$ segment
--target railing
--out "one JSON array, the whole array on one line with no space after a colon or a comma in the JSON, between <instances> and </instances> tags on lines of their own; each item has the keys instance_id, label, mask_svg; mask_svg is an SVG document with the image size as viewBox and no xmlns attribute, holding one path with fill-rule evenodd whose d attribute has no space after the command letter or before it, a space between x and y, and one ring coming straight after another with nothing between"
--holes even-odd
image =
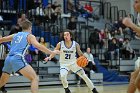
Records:
<instances>
[{"instance_id":1,"label":"railing","mask_svg":"<svg viewBox=\"0 0 140 93\"><path fill-rule=\"evenodd\" d=\"M104 6L103 9L104 7L103 17L106 19L110 19L111 17L110 13L111 9L111 3L110 2L106 2L102 5Z\"/></svg>"},{"instance_id":2,"label":"railing","mask_svg":"<svg viewBox=\"0 0 140 93\"><path fill-rule=\"evenodd\" d=\"M118 20L118 7L116 6L111 6L111 7L110 11L111 9L110 13L110 17L112 18L110 18L111 22L113 22L117 20Z\"/></svg>"},{"instance_id":3,"label":"railing","mask_svg":"<svg viewBox=\"0 0 140 93\"><path fill-rule=\"evenodd\" d=\"M118 17L122 17L123 18L127 16L127 14L125 10L119 10L118 13Z\"/></svg>"}]
</instances>

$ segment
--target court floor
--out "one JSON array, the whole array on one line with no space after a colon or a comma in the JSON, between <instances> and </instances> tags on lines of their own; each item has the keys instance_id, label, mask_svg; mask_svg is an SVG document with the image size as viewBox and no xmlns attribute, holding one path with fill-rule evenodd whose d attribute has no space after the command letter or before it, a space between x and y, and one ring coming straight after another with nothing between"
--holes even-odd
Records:
<instances>
[{"instance_id":1,"label":"court floor","mask_svg":"<svg viewBox=\"0 0 140 93\"><path fill-rule=\"evenodd\" d=\"M126 92L127 88L128 85L126 84L123 85L107 85L101 86L103 85L98 85L96 86L98 91L100 92L98 93L128 93ZM43 86L39 87L39 93L65 93L64 90L61 85L57 85L59 86ZM84 85L85 86L76 86L78 85L70 86L72 85L69 86L72 93L91 93L88 88ZM8 93L31 93L29 89L30 88L13 88L15 89L11 88L6 89L8 90ZM138 93L138 92L139 91L135 92Z\"/></svg>"}]
</instances>

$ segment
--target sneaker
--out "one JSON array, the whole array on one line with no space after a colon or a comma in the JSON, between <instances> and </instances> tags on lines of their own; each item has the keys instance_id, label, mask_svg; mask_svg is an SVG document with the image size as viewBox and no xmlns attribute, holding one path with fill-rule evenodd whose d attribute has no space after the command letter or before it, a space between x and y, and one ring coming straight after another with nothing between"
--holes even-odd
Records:
<instances>
[{"instance_id":1,"label":"sneaker","mask_svg":"<svg viewBox=\"0 0 140 93\"><path fill-rule=\"evenodd\" d=\"M65 89L65 93L70 93L72 92L68 89L70 88L63 88Z\"/></svg>"},{"instance_id":2,"label":"sneaker","mask_svg":"<svg viewBox=\"0 0 140 93\"><path fill-rule=\"evenodd\" d=\"M15 76L12 74L10 74L10 76Z\"/></svg>"},{"instance_id":3,"label":"sneaker","mask_svg":"<svg viewBox=\"0 0 140 93\"><path fill-rule=\"evenodd\" d=\"M3 91L1 92L3 93L7 93L7 91L5 90Z\"/></svg>"},{"instance_id":4,"label":"sneaker","mask_svg":"<svg viewBox=\"0 0 140 93\"><path fill-rule=\"evenodd\" d=\"M80 85L80 79L77 83L77 85Z\"/></svg>"},{"instance_id":5,"label":"sneaker","mask_svg":"<svg viewBox=\"0 0 140 93\"><path fill-rule=\"evenodd\" d=\"M6 91L4 87L2 87L2 90L0 87L0 93L7 93L7 89Z\"/></svg>"},{"instance_id":6,"label":"sneaker","mask_svg":"<svg viewBox=\"0 0 140 93\"><path fill-rule=\"evenodd\" d=\"M94 93L99 93L96 89L95 87L92 91Z\"/></svg>"},{"instance_id":7,"label":"sneaker","mask_svg":"<svg viewBox=\"0 0 140 93\"><path fill-rule=\"evenodd\" d=\"M19 76L19 74L18 73L14 73L15 76Z\"/></svg>"},{"instance_id":8,"label":"sneaker","mask_svg":"<svg viewBox=\"0 0 140 93\"><path fill-rule=\"evenodd\" d=\"M90 70L90 73L96 73L92 70Z\"/></svg>"}]
</instances>

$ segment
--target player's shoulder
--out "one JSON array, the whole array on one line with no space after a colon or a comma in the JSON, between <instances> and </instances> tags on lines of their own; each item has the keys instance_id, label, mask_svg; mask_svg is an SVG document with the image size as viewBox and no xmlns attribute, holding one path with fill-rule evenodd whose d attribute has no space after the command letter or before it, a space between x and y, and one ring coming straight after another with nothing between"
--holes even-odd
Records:
<instances>
[{"instance_id":1,"label":"player's shoulder","mask_svg":"<svg viewBox=\"0 0 140 93\"><path fill-rule=\"evenodd\" d=\"M79 46L79 44L75 41L74 41L76 46Z\"/></svg>"}]
</instances>

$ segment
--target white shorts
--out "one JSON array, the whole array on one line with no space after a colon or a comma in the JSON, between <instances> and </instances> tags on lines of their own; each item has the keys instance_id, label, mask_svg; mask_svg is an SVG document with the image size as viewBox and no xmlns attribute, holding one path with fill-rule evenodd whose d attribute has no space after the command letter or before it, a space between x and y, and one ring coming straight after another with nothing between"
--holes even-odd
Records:
<instances>
[{"instance_id":1,"label":"white shorts","mask_svg":"<svg viewBox=\"0 0 140 93\"><path fill-rule=\"evenodd\" d=\"M62 76L68 74L68 73L70 70L75 73L76 73L82 70L84 71L83 68L79 67L75 62L74 64L67 66L61 65L60 68L60 75Z\"/></svg>"}]
</instances>

